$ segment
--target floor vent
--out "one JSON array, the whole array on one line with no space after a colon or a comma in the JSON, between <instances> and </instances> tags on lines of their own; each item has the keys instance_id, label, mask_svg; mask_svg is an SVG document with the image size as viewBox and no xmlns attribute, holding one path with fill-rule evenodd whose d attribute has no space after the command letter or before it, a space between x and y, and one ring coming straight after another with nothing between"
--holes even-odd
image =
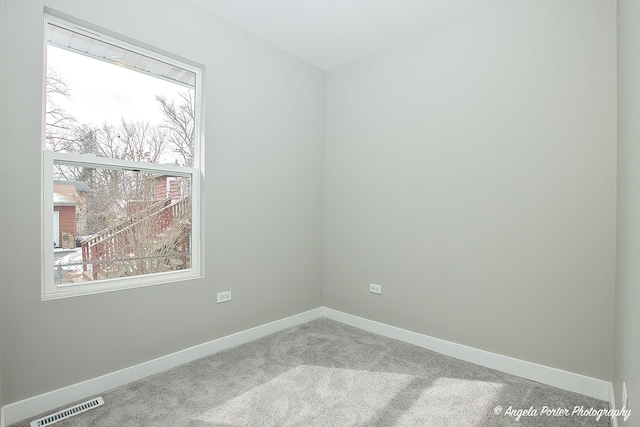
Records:
<instances>
[{"instance_id":1,"label":"floor vent","mask_svg":"<svg viewBox=\"0 0 640 427\"><path fill-rule=\"evenodd\" d=\"M78 404L64 410L46 416L31 422L31 427L42 427L51 425L59 421L66 419L104 404L102 397L97 397L86 402Z\"/></svg>"}]
</instances>

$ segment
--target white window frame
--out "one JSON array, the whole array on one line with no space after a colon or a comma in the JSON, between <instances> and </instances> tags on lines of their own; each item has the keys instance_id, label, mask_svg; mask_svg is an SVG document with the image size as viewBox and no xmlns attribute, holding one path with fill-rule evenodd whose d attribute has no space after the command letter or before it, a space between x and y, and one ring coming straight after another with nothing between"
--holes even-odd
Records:
<instances>
[{"instance_id":1,"label":"white window frame","mask_svg":"<svg viewBox=\"0 0 640 427\"><path fill-rule=\"evenodd\" d=\"M201 185L204 178L203 156L204 151L203 136L202 68L124 41L123 38L106 35L103 30L87 28L86 24L81 25L46 13L44 38L45 56L44 66L42 128L42 219L41 224L42 234L42 300L46 300L149 286L202 278L204 274L203 263L204 244L202 239L203 229L201 219L203 212ZM182 167L169 164L162 164L139 162L100 157L90 154L81 155L48 151L46 147L46 65L47 33L50 23L69 29L126 49L136 53L174 65L195 73L195 87L194 96L195 108L194 127L195 149L193 167ZM54 163L94 168L128 170L148 173L187 177L191 180L192 191L191 196L191 261L189 269L166 272L145 274L136 276L90 281L74 284L55 284L54 279L54 254L51 242L53 231L53 203L54 185L53 181Z\"/></svg>"}]
</instances>

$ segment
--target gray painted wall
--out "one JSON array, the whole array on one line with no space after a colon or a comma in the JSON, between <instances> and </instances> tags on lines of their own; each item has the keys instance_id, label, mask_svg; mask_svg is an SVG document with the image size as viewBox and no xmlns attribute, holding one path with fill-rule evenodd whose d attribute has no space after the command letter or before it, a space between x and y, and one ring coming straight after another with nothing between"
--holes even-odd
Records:
<instances>
[{"instance_id":1,"label":"gray painted wall","mask_svg":"<svg viewBox=\"0 0 640 427\"><path fill-rule=\"evenodd\" d=\"M617 406L622 407L621 398L622 382L626 382L629 399L629 408L634 414L624 425L640 425L640 261L640 144L640 119L640 83L637 78L640 74L640 3L636 0L618 0L618 233L615 335L615 349L613 382Z\"/></svg>"},{"instance_id":2,"label":"gray painted wall","mask_svg":"<svg viewBox=\"0 0 640 427\"><path fill-rule=\"evenodd\" d=\"M113 0L106 2L87 2L83 0L3 0L1 25L2 101L8 105L0 140L4 164L2 168L2 200L11 200L12 209L2 209L2 235L11 248L2 260L3 313L2 360L2 404L7 404L139 363L322 305L322 229L324 113L324 74L312 66L176 0ZM206 154L205 279L45 302L40 302L41 207L40 154L43 65L43 5L206 65ZM226 289L232 290L233 302L216 306L215 293Z\"/></svg>"},{"instance_id":3,"label":"gray painted wall","mask_svg":"<svg viewBox=\"0 0 640 427\"><path fill-rule=\"evenodd\" d=\"M328 73L325 163L324 266L324 306L446 340L606 380L611 379L616 236L616 5L614 0L499 1L477 13L466 16ZM381 297L368 292L369 282L383 285Z\"/></svg>"},{"instance_id":4,"label":"gray painted wall","mask_svg":"<svg viewBox=\"0 0 640 427\"><path fill-rule=\"evenodd\" d=\"M5 298L3 294L4 286L0 280L0 407L3 407L2 384L2 340L4 324L3 317L3 305ZM4 50L4 37L1 31L0 32L0 82L4 81L3 55L1 54ZM4 118L6 114L5 106L5 102L0 102L0 129L4 129L6 125ZM0 259L4 259L7 253L6 245L0 245ZM4 90L5 86L0 83L0 100L7 99ZM3 168L0 168L0 183L7 182L7 178L3 172ZM2 22L3 10L3 0L0 0L0 23ZM0 184L0 197L4 197L6 194L4 187ZM0 132L0 146L2 146L2 136ZM2 266L4 270L4 263L1 263Z\"/></svg>"}]
</instances>

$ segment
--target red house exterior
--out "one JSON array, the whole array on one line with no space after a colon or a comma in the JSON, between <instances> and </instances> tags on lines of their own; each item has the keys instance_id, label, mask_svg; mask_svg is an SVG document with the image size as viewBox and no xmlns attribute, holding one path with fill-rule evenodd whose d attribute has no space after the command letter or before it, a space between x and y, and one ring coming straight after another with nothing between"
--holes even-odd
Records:
<instances>
[{"instance_id":1,"label":"red house exterior","mask_svg":"<svg viewBox=\"0 0 640 427\"><path fill-rule=\"evenodd\" d=\"M54 212L58 212L58 215L54 215L54 233L57 233L57 239L54 235L54 246L69 249L75 248L76 228L76 207L77 203L72 194L68 194L72 191L75 192L72 186L60 186L56 185L54 188L54 204L53 208Z\"/></svg>"}]
</instances>

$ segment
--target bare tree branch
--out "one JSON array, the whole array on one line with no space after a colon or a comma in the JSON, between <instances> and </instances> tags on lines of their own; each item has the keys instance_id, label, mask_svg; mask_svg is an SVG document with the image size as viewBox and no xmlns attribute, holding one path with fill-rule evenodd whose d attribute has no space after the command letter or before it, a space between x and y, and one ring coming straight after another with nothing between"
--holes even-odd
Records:
<instances>
[{"instance_id":1,"label":"bare tree branch","mask_svg":"<svg viewBox=\"0 0 640 427\"><path fill-rule=\"evenodd\" d=\"M162 111L165 116L165 125L161 127L167 130L168 134L167 136L169 141L173 146L174 151L181 156L181 165L186 166L192 166L195 153L194 139L195 133L195 118L193 93L191 91L180 93L182 100L179 105L163 96L157 95L156 99L160 104Z\"/></svg>"}]
</instances>

